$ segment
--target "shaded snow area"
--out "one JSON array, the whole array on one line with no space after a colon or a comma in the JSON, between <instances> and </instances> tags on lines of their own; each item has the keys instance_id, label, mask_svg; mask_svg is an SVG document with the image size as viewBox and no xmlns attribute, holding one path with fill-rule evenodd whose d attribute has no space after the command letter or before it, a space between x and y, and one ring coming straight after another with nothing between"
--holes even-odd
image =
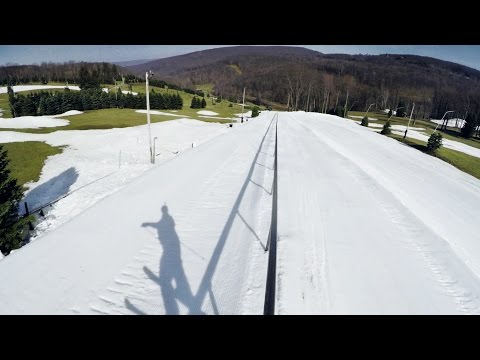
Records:
<instances>
[{"instance_id":1,"label":"shaded snow area","mask_svg":"<svg viewBox=\"0 0 480 360\"><path fill-rule=\"evenodd\" d=\"M262 313L263 307L267 255L263 248L268 235L271 207L270 193L273 176L274 127L269 127L271 115L228 129L227 133L203 144L180 153L171 160L155 166L114 194L107 197L62 226L0 261L0 313L99 314L215 314ZM166 127L158 127L152 131L163 141L173 137ZM211 132L220 128L218 124L200 123ZM87 137L97 136L109 144L116 143L98 132ZM190 121L172 121L156 125L198 123ZM184 127L178 134L186 132ZM106 151L101 147L95 151Z\"/></svg>"},{"instance_id":2,"label":"shaded snow area","mask_svg":"<svg viewBox=\"0 0 480 360\"><path fill-rule=\"evenodd\" d=\"M150 110L150 114L153 115L163 115L177 117L187 117L189 116L174 114L167 112L163 112L155 110ZM136 110L136 112L141 113L147 114L147 110Z\"/></svg>"},{"instance_id":3,"label":"shaded snow area","mask_svg":"<svg viewBox=\"0 0 480 360\"><path fill-rule=\"evenodd\" d=\"M272 111L232 128L217 124L201 124L206 134L226 132L199 146L187 149L153 166L148 164L148 147L144 140L135 165L115 169L118 149L136 149L135 132L122 133L120 129L90 132L81 142L79 132L67 132L73 147L47 161L42 179L51 179L64 172L68 173L60 188L69 184L78 173L72 188L90 171L96 171L95 175L83 180L82 184L102 176L111 176L97 182L95 194L77 192L68 197L70 206L59 204L69 221L0 261L0 313L99 314L262 314L268 255L264 250L270 224L275 134ZM480 244L476 219L480 217L480 181L444 162L345 119L330 115L299 112L279 113L278 128L278 240L276 314L478 314L480 310ZM179 120L152 125L160 149L178 135L177 144L193 140L181 138L192 121ZM100 191L110 194L84 211L74 213ZM145 140L146 127L138 127L139 135ZM132 171L136 179L123 186ZM56 173L51 169L56 157L58 163Z\"/></svg>"},{"instance_id":4,"label":"shaded snow area","mask_svg":"<svg viewBox=\"0 0 480 360\"><path fill-rule=\"evenodd\" d=\"M77 86L67 85L56 86L58 85L17 85L13 86L13 92L32 91L42 90L55 89L63 89L67 87L71 90L75 90L79 91L81 89ZM0 87L0 94L7 93L7 87Z\"/></svg>"},{"instance_id":5,"label":"shaded snow area","mask_svg":"<svg viewBox=\"0 0 480 360\"><path fill-rule=\"evenodd\" d=\"M443 138L443 147L462 152L471 156L480 157L480 149L470 146L460 142L447 139ZM407 134L407 137L427 142L430 136L426 134L415 131L410 129ZM392 133L399 135L404 135L404 130L402 131L392 131Z\"/></svg>"},{"instance_id":6,"label":"shaded snow area","mask_svg":"<svg viewBox=\"0 0 480 360\"><path fill-rule=\"evenodd\" d=\"M478 314L480 309L480 245L477 226L472 220L480 217L480 181L444 162L351 122L334 116L311 114L281 113L278 130L278 190L279 222L277 312L281 314L353 314Z\"/></svg>"},{"instance_id":7,"label":"shaded snow area","mask_svg":"<svg viewBox=\"0 0 480 360\"><path fill-rule=\"evenodd\" d=\"M202 115L210 116L214 116L219 115L218 113L211 111L203 110L201 110L197 112L197 114Z\"/></svg>"},{"instance_id":8,"label":"shaded snow area","mask_svg":"<svg viewBox=\"0 0 480 360\"><path fill-rule=\"evenodd\" d=\"M59 131L48 134L34 134L0 131L0 143L23 141L44 141L53 146L68 146L62 153L48 158L42 171L39 181L29 185L29 190L26 194L26 200L31 210L55 200L69 193L73 193L45 210L47 217L37 225L35 239L68 221L106 196L115 192L136 177L150 168L148 134L146 126L101 130ZM214 124L184 119L152 124L152 139L156 137L156 165L174 157L186 150L198 145L228 131L224 125Z\"/></svg>"}]
</instances>

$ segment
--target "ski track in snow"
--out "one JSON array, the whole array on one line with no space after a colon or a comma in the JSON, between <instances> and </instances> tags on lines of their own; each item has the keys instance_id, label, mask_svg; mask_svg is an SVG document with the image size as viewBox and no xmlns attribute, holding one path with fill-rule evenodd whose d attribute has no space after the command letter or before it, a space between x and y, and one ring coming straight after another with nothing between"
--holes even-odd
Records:
<instances>
[{"instance_id":1,"label":"ski track in snow","mask_svg":"<svg viewBox=\"0 0 480 360\"><path fill-rule=\"evenodd\" d=\"M272 114L267 114L247 123L230 128L226 134L195 148L186 150L170 160L153 167L121 189L99 201L95 204L1 261L0 268L0 313L60 314L261 314L263 307L267 254L263 249L270 223L271 199L270 188L273 177L270 168L273 161L273 127L269 127ZM16 269L27 264L28 270L20 273ZM21 274L13 281L11 273Z\"/></svg>"},{"instance_id":2,"label":"ski track in snow","mask_svg":"<svg viewBox=\"0 0 480 360\"><path fill-rule=\"evenodd\" d=\"M271 145L274 132L269 129L270 146L266 143L262 148L256 163L252 164L254 172L252 177L263 186L248 180L245 193L239 195L240 205L234 215L234 224L230 233L235 233L234 228L243 233L240 241L224 247L214 275L208 283L204 300L200 297L196 305L178 303L179 314L261 314L266 274L266 261L268 254L263 251L263 245L268 235L271 207L271 195L266 193L264 187L273 180L273 173L269 176L264 167L256 165L268 158L273 159L270 154L275 150ZM164 314L166 310L159 294L158 285L145 273L150 269L155 275L159 257L162 258L163 252L157 241L153 242L141 250L132 263L103 291L96 295L97 299L90 303L90 310L97 313L122 314ZM242 179L245 167L245 162L232 162L232 158L243 157L248 153L257 152L256 143L252 140L246 154L243 148L234 149L203 182L197 194L187 201L188 213L175 214L178 223L188 224L179 232L183 257L206 267L210 260L201 249L195 249L188 239L212 217L222 218L232 210L227 207L216 204L215 198L231 198L233 194L224 185ZM189 276L189 282L197 296L202 282L198 277ZM218 239L220 227L206 232L207 238ZM263 207L253 204L249 199L256 199ZM152 238L156 237L152 231Z\"/></svg>"},{"instance_id":3,"label":"ski track in snow","mask_svg":"<svg viewBox=\"0 0 480 360\"><path fill-rule=\"evenodd\" d=\"M122 171L115 170L110 158L96 175L106 176L55 204L62 211L61 222L52 225L35 241L0 261L0 313L135 314L262 314L268 256L264 249L270 226L275 138L273 112L266 112L251 121L229 129L205 125L204 137L212 140L189 150L186 138L181 141L184 151L163 157L157 167L141 164L139 169L126 165ZM344 119L327 115L298 112L278 114L278 205L277 314L480 314L480 246L476 227L463 215L480 216L480 182L450 165ZM184 125L199 126L198 122L179 120L156 128L165 136L168 126L186 131ZM48 160L42 179L45 183L53 173L47 164L61 164L59 155ZM107 147L94 149L108 157L117 152ZM138 145L129 129L132 151ZM169 216L171 220L167 233L162 224ZM16 134L24 140L38 134ZM67 148L65 160L76 150ZM172 146L165 139L160 138L162 146ZM218 133L208 135L208 130L216 128ZM108 133L95 131L87 137ZM75 139L81 154L81 140ZM140 143L141 154L148 148ZM110 143L99 136L99 143ZM118 141L120 132L112 132ZM61 168L71 166L68 160ZM80 174L88 168L79 167Z\"/></svg>"},{"instance_id":4,"label":"ski track in snow","mask_svg":"<svg viewBox=\"0 0 480 360\"><path fill-rule=\"evenodd\" d=\"M478 314L480 287L478 278L459 256L464 254L456 243L457 254L452 248L451 244L427 225L402 202L400 193L386 181L387 191L377 173L370 173L370 163L356 163L361 156L354 157L343 140L358 137L360 130L336 120L326 119L312 120L316 117L311 114L301 115L281 114L279 122L279 143L283 143L279 158L279 220L278 303L277 312L281 314L300 313L456 313ZM359 247L351 230L331 231L332 226L343 226L355 228L371 254ZM368 223L373 217L376 223L384 221L394 227L389 231L380 226L374 231ZM328 199L329 195L318 189L323 187L336 194L334 203ZM343 182L348 178L350 184L337 189L330 181ZM298 162L292 163L287 152L301 154ZM412 274L412 285L402 278L401 271ZM286 212L281 203L286 203L295 208L295 212ZM378 242L382 233L390 247ZM300 177L302 184L296 184L293 174ZM348 187L355 189L355 196L350 197ZM347 216L343 225L335 218ZM395 256L405 257L395 266ZM411 273L408 267L416 268L419 272ZM365 219L362 213L370 213L370 219ZM390 296L396 293L401 294L401 299ZM426 296L424 304L417 296ZM339 248L346 259L340 259ZM392 258L390 264L381 258ZM343 206L347 207L332 218ZM401 264L402 260L407 268L403 270ZM310 164L306 170L301 164ZM361 259L372 257L370 262ZM299 138L292 140L292 133ZM350 207L350 213L342 215ZM382 280L385 273L390 275Z\"/></svg>"},{"instance_id":5,"label":"ski track in snow","mask_svg":"<svg viewBox=\"0 0 480 360\"><path fill-rule=\"evenodd\" d=\"M371 194L373 199L380 209L386 213L391 222L402 236L403 240L419 253L432 273L432 276L445 291L448 294L453 298L458 306L459 312L468 313L479 314L479 298L472 298L472 293L466 290L459 281L449 274L448 268L461 268L457 271L463 272L471 276L472 280L476 281L474 275L470 274L470 269L463 269L464 265L459 262L454 263L456 258L447 242L435 234L427 227L385 189L379 185L375 178L371 177L359 167L353 163L350 174L364 188ZM419 236L427 241L418 243L416 240ZM436 246L441 249L432 250Z\"/></svg>"}]
</instances>

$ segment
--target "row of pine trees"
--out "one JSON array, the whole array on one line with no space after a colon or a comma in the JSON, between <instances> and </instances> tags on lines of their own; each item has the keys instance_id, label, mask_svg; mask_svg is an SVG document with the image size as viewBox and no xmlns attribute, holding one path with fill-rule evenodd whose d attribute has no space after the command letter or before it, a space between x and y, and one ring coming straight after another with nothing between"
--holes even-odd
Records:
<instances>
[{"instance_id":1,"label":"row of pine trees","mask_svg":"<svg viewBox=\"0 0 480 360\"><path fill-rule=\"evenodd\" d=\"M44 91L27 95L15 94L9 91L9 97L11 112L14 117L25 116L35 116L60 114L70 110L77 110L81 111L102 109L109 108L119 108L142 109L146 109L146 94L133 95L129 93L124 95L121 91L107 93L98 89L91 89L78 91L66 90L62 92L52 92ZM183 98L178 94L163 94L152 91L150 94L150 107L153 109L163 110L170 109L183 109Z\"/></svg>"},{"instance_id":2,"label":"row of pine trees","mask_svg":"<svg viewBox=\"0 0 480 360\"><path fill-rule=\"evenodd\" d=\"M192 99L190 108L195 109L206 108L206 101L204 97L200 100L198 97L194 96Z\"/></svg>"}]
</instances>

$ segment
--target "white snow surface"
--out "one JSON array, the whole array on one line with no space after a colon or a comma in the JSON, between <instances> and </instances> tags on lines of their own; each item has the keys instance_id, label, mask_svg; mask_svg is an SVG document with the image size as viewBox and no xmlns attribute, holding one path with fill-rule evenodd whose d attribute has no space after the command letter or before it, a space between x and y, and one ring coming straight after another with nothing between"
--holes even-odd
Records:
<instances>
[{"instance_id":1,"label":"white snow surface","mask_svg":"<svg viewBox=\"0 0 480 360\"><path fill-rule=\"evenodd\" d=\"M205 110L201 110L196 113L200 115L212 116L219 115L218 113L211 111Z\"/></svg>"},{"instance_id":2,"label":"white snow surface","mask_svg":"<svg viewBox=\"0 0 480 360\"><path fill-rule=\"evenodd\" d=\"M177 117L187 117L189 116L174 114L166 112L163 112L155 110L150 110L150 114L153 115L163 115ZM146 114L147 112L146 108L145 110L141 109L142 110L136 110L136 112L141 113L142 113Z\"/></svg>"},{"instance_id":3,"label":"white snow surface","mask_svg":"<svg viewBox=\"0 0 480 360\"><path fill-rule=\"evenodd\" d=\"M480 241L472 218L480 218L480 181L446 163L344 119L329 115L281 113L278 130L278 189L279 223L277 313L284 314L326 313L335 314L478 314L480 307Z\"/></svg>"},{"instance_id":4,"label":"white snow surface","mask_svg":"<svg viewBox=\"0 0 480 360\"><path fill-rule=\"evenodd\" d=\"M32 134L4 131L0 133L0 143L23 141L44 141L53 146L68 146L61 154L49 157L46 162L38 182L29 185L29 190L26 194L26 200L31 210L53 201L66 194L72 192L69 196L61 200L52 207L46 207L47 218L37 225L35 239L65 223L102 198L120 189L133 179L150 168L149 161L149 145L146 125L134 127L102 130L60 131L48 134ZM207 123L194 120L179 119L171 121L151 124L152 138L156 137L156 164L161 163L192 147L192 143L196 146L228 131L223 125Z\"/></svg>"},{"instance_id":5,"label":"white snow surface","mask_svg":"<svg viewBox=\"0 0 480 360\"><path fill-rule=\"evenodd\" d=\"M40 90L53 89L63 89L68 86L64 85L59 86L55 85L17 85L13 86L13 92L32 91ZM77 86L68 85L69 90L75 90L79 91L81 89ZM0 87L0 94L5 93L7 93L7 87Z\"/></svg>"},{"instance_id":6,"label":"white snow surface","mask_svg":"<svg viewBox=\"0 0 480 360\"><path fill-rule=\"evenodd\" d=\"M70 122L67 120L57 119L52 116L21 116L23 117L9 118L0 118L0 128L21 129L34 129L39 128L52 127L67 126Z\"/></svg>"},{"instance_id":7,"label":"white snow surface","mask_svg":"<svg viewBox=\"0 0 480 360\"><path fill-rule=\"evenodd\" d=\"M144 164L146 172L121 190L99 202L53 231L25 246L0 262L0 313L132 314L136 313L159 314L197 314L262 313L267 254L263 249L268 233L271 209L271 197L274 127L269 127L270 119L260 119L230 129L222 125L183 120L155 124L152 135L159 136L160 146L172 137L166 125L183 125L175 132L179 137L192 124L212 131L221 127L227 133L203 144L180 153L171 160L155 166ZM96 136L111 146L121 140L119 132L111 133L111 138L97 131L85 136L84 141ZM105 173L111 172L110 159L105 156ZM28 267L17 278L17 269L28 263ZM104 146L90 151L103 153L108 148ZM148 149L143 142L143 158L147 158ZM89 196L81 196L74 204L87 200ZM121 176L128 176L132 168L127 168ZM106 191L109 182L116 181L110 178L104 182ZM79 135L69 131L72 141ZM91 164L90 169L97 168L98 164ZM147 132L142 126L142 136Z\"/></svg>"},{"instance_id":8,"label":"white snow surface","mask_svg":"<svg viewBox=\"0 0 480 360\"><path fill-rule=\"evenodd\" d=\"M387 114L389 113L390 109L384 109L383 112ZM393 117L394 116L396 115L396 111L394 109L392 112Z\"/></svg>"},{"instance_id":9,"label":"white snow surface","mask_svg":"<svg viewBox=\"0 0 480 360\"><path fill-rule=\"evenodd\" d=\"M480 244L477 225L472 219L480 218L480 181L444 162L345 119L330 115L299 112L279 113L278 128L278 241L276 314L480 314ZM0 261L0 313L32 314L133 314L262 314L268 253L263 251L270 224L275 124L269 127L273 113L262 113L257 119L231 128L216 124L204 124L224 129L226 133L199 146L184 151L165 163L145 167L150 169L122 189L105 198L57 228ZM110 139L97 131L98 143L115 144L121 137L115 132ZM89 198L85 195L75 201L75 206ZM157 137L167 128L156 128ZM187 120L153 124L158 126ZM106 146L91 151L108 151ZM89 168L98 168L100 161Z\"/></svg>"},{"instance_id":10,"label":"white snow surface","mask_svg":"<svg viewBox=\"0 0 480 360\"><path fill-rule=\"evenodd\" d=\"M448 139L443 138L443 147L462 152L471 156L480 157L480 149L476 148L460 142ZM408 130L407 136L415 139L423 141L428 142L429 135L413 130ZM392 131L392 133L399 135L404 135L404 131Z\"/></svg>"},{"instance_id":11,"label":"white snow surface","mask_svg":"<svg viewBox=\"0 0 480 360\"><path fill-rule=\"evenodd\" d=\"M359 118L363 119L364 116L358 116L352 115L348 115L349 117L354 118ZM369 117L368 120L374 121L378 120L377 118L373 118Z\"/></svg>"},{"instance_id":12,"label":"white snow surface","mask_svg":"<svg viewBox=\"0 0 480 360\"><path fill-rule=\"evenodd\" d=\"M392 126L391 124L391 129L394 130L405 131L407 128L407 126L403 125L393 124ZM413 130L421 131L426 129L423 128L415 127L412 127L410 126L408 131Z\"/></svg>"},{"instance_id":13,"label":"white snow surface","mask_svg":"<svg viewBox=\"0 0 480 360\"><path fill-rule=\"evenodd\" d=\"M230 118L224 117L210 116L200 115L197 117L202 118L214 119L225 120L239 120L239 118Z\"/></svg>"},{"instance_id":14,"label":"white snow surface","mask_svg":"<svg viewBox=\"0 0 480 360\"><path fill-rule=\"evenodd\" d=\"M55 115L37 116L27 116L12 118L0 119L0 128L25 129L29 129L51 127L55 127L66 126L70 123L68 120L58 119L56 118L67 116L71 116L76 115L84 113L76 110L71 110L64 113Z\"/></svg>"},{"instance_id":15,"label":"white snow surface","mask_svg":"<svg viewBox=\"0 0 480 360\"><path fill-rule=\"evenodd\" d=\"M449 119L447 122L447 126L450 127L455 127L462 128L465 122L465 120L463 119L455 118L453 119ZM433 119L429 120L434 123L442 125L444 122L444 120L440 120Z\"/></svg>"},{"instance_id":16,"label":"white snow surface","mask_svg":"<svg viewBox=\"0 0 480 360\"><path fill-rule=\"evenodd\" d=\"M248 111L248 112L243 113L243 116L246 117L251 117L252 111ZM242 114L242 113L241 113L234 114L238 117L241 118ZM267 113L269 112L265 112L263 113Z\"/></svg>"}]
</instances>

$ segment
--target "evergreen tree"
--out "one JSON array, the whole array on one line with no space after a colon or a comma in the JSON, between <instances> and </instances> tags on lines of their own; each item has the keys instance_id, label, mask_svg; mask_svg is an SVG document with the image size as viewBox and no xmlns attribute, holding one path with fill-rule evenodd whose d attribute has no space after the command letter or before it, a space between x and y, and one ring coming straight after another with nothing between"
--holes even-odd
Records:
<instances>
[{"instance_id":1,"label":"evergreen tree","mask_svg":"<svg viewBox=\"0 0 480 360\"><path fill-rule=\"evenodd\" d=\"M461 133L463 137L467 138L471 138L473 135L475 131L476 127L480 125L479 122L478 114L469 114L466 119L466 121L464 125L461 130Z\"/></svg>"},{"instance_id":2,"label":"evergreen tree","mask_svg":"<svg viewBox=\"0 0 480 360\"><path fill-rule=\"evenodd\" d=\"M21 247L23 241L26 234L26 223L32 219L29 217L19 218L18 211L19 204L23 196L23 192L21 187L17 185L17 180L10 177L10 172L7 167L9 162L7 153L0 144L0 250L3 255L8 255L10 251Z\"/></svg>"},{"instance_id":3,"label":"evergreen tree","mask_svg":"<svg viewBox=\"0 0 480 360\"><path fill-rule=\"evenodd\" d=\"M90 71L84 66L83 65L80 69L79 74L79 86L82 90L85 89L100 89L100 78L98 72L99 71L93 70L91 74Z\"/></svg>"},{"instance_id":4,"label":"evergreen tree","mask_svg":"<svg viewBox=\"0 0 480 360\"><path fill-rule=\"evenodd\" d=\"M41 96L39 103L39 105L37 110L37 114L40 116L46 115L46 98L45 96Z\"/></svg>"},{"instance_id":5,"label":"evergreen tree","mask_svg":"<svg viewBox=\"0 0 480 360\"><path fill-rule=\"evenodd\" d=\"M390 118L392 116L393 112L391 109L390 109L388 113L388 118Z\"/></svg>"},{"instance_id":6,"label":"evergreen tree","mask_svg":"<svg viewBox=\"0 0 480 360\"><path fill-rule=\"evenodd\" d=\"M201 108L206 108L206 101L204 97L203 97L201 101Z\"/></svg>"},{"instance_id":7,"label":"evergreen tree","mask_svg":"<svg viewBox=\"0 0 480 360\"><path fill-rule=\"evenodd\" d=\"M369 122L368 121L368 117L367 116L363 117L363 118L361 122L361 126L368 127Z\"/></svg>"},{"instance_id":8,"label":"evergreen tree","mask_svg":"<svg viewBox=\"0 0 480 360\"><path fill-rule=\"evenodd\" d=\"M396 116L399 117L404 117L406 115L405 112L405 106L403 102L399 102L398 108L399 107L396 111Z\"/></svg>"},{"instance_id":9,"label":"evergreen tree","mask_svg":"<svg viewBox=\"0 0 480 360\"><path fill-rule=\"evenodd\" d=\"M390 121L387 121L384 125L382 130L380 134L387 135L391 134L391 126Z\"/></svg>"},{"instance_id":10,"label":"evergreen tree","mask_svg":"<svg viewBox=\"0 0 480 360\"><path fill-rule=\"evenodd\" d=\"M435 153L442 145L442 140L443 138L441 134L437 132L433 132L435 133L432 133L428 140L427 147L428 151L432 153Z\"/></svg>"},{"instance_id":11,"label":"evergreen tree","mask_svg":"<svg viewBox=\"0 0 480 360\"><path fill-rule=\"evenodd\" d=\"M177 109L181 110L183 107L183 99L178 93L177 95Z\"/></svg>"},{"instance_id":12,"label":"evergreen tree","mask_svg":"<svg viewBox=\"0 0 480 360\"><path fill-rule=\"evenodd\" d=\"M195 109L199 108L198 104L198 100L196 96L195 95L192 99L190 108Z\"/></svg>"},{"instance_id":13,"label":"evergreen tree","mask_svg":"<svg viewBox=\"0 0 480 360\"><path fill-rule=\"evenodd\" d=\"M251 117L253 118L258 116L260 112L259 113L259 109L258 106L254 106L252 110L252 114Z\"/></svg>"}]
</instances>

